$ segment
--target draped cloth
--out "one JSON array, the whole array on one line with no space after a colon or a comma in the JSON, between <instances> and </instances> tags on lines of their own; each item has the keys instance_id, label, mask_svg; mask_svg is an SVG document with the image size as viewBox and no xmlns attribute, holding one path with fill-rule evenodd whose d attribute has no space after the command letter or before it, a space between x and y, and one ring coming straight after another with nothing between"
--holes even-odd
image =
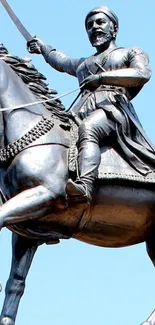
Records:
<instances>
[{"instance_id":1,"label":"draped cloth","mask_svg":"<svg viewBox=\"0 0 155 325\"><path fill-rule=\"evenodd\" d=\"M153 146L144 131L141 125L133 107L124 94L120 92L119 88L115 87L112 89L108 88L108 90L104 87L101 86L97 91L93 92L86 91L81 100L74 106L73 110L74 114L88 116L90 115L92 111L102 108L106 114L110 123L111 119L115 124L115 131L116 135L110 143L129 164L137 171L142 175L145 176L155 171L155 151ZM121 121L124 120L124 123Z\"/></svg>"}]
</instances>

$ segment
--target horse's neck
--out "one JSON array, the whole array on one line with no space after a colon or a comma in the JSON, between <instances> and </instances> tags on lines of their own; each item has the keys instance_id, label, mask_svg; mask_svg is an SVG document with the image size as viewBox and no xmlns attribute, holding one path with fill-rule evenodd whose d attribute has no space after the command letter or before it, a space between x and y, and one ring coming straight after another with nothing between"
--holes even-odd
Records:
<instances>
[{"instance_id":1,"label":"horse's neck","mask_svg":"<svg viewBox=\"0 0 155 325\"><path fill-rule=\"evenodd\" d=\"M36 102L37 99L27 86L5 62L0 61L0 77L1 81L0 86L0 103L2 108L8 108L8 111L3 112L3 116L5 124L5 135L7 139L7 143L13 141L24 134L28 131L40 120L42 115L49 116L49 113L45 107L41 104L33 105L26 108L26 104ZM21 105L25 105L25 107L14 110L14 107L20 107Z\"/></svg>"},{"instance_id":2,"label":"horse's neck","mask_svg":"<svg viewBox=\"0 0 155 325\"><path fill-rule=\"evenodd\" d=\"M4 108L4 107L9 109L8 112L13 110L15 106L16 107L21 106L31 103L36 102L37 100L35 96L28 87L16 73L4 62L0 60L1 69L0 70L1 77L0 94L0 99L1 107ZM32 114L41 115L46 114L47 111L45 107L41 104L36 104L38 105L33 105L26 108L27 112L31 115ZM4 114L7 116L8 114L9 113Z\"/></svg>"}]
</instances>

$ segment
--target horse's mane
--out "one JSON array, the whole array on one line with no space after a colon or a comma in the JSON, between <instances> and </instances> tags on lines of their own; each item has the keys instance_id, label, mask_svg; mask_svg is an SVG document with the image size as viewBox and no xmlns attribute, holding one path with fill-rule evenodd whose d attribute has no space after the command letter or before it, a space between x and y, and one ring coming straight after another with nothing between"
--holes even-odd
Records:
<instances>
[{"instance_id":1,"label":"horse's mane","mask_svg":"<svg viewBox=\"0 0 155 325\"><path fill-rule=\"evenodd\" d=\"M32 64L30 59L23 59L17 56L11 55L9 53L6 47L2 44L0 44L0 59L2 59L15 71L17 75L19 75L25 84L26 84L36 97L39 100L53 99L57 93L57 91L49 88L47 83L44 81L47 80L45 76L38 71L33 64ZM44 104L48 110L50 110L52 116L60 119L63 123L68 124L69 120L69 118L67 112L65 112L65 108L61 101L58 99L54 99L54 100L44 103Z\"/></svg>"}]
</instances>

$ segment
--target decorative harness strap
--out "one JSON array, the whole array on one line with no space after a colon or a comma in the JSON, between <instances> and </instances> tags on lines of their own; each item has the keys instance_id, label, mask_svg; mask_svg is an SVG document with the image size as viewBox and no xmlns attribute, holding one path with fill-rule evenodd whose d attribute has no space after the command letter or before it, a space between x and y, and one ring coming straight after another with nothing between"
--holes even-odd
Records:
<instances>
[{"instance_id":1,"label":"decorative harness strap","mask_svg":"<svg viewBox=\"0 0 155 325\"><path fill-rule=\"evenodd\" d=\"M50 131L53 126L54 126L54 122L52 118L50 119L48 119L43 116L39 122L29 131L19 139L15 141L12 143L8 144L5 148L1 149L0 150L0 167L2 166L11 160L18 154L22 151L33 142L49 131Z\"/></svg>"}]
</instances>

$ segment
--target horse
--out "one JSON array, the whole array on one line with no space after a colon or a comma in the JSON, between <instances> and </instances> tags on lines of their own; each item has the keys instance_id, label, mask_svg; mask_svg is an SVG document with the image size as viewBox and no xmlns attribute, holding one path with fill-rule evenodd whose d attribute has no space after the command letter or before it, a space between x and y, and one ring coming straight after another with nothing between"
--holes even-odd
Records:
<instances>
[{"instance_id":1,"label":"horse","mask_svg":"<svg viewBox=\"0 0 155 325\"><path fill-rule=\"evenodd\" d=\"M153 262L155 262L154 238L155 210L155 195L154 186L155 182L154 175L145 179L133 172L122 158L120 158L116 150L109 146L102 148L102 161L91 204L66 200L65 186L69 177L69 154L70 156L70 175L74 174L73 166L76 158L72 160L76 153L76 143L77 127L65 111L63 105L55 95L55 91L48 88L44 81L45 77L37 71L31 63L10 55L4 49L0 58L0 102L2 110L1 123L1 139L2 147L0 151L1 176L0 182L2 201L0 208L0 227L6 227L12 231L12 262L10 275L6 285L5 298L1 314L0 325L15 325L19 304L25 288L25 281L36 251L39 246L44 243L51 244L57 244L63 239L67 240L71 238L82 241L86 243L103 247L121 247L146 242L148 252ZM110 172L105 167L111 156L122 159L116 174L116 166ZM48 100L46 104L39 102L35 105L37 99L42 100ZM153 324L154 314L149 319ZM126 172L123 177L123 167ZM104 178L103 173L102 163L104 167Z\"/></svg>"}]
</instances>

